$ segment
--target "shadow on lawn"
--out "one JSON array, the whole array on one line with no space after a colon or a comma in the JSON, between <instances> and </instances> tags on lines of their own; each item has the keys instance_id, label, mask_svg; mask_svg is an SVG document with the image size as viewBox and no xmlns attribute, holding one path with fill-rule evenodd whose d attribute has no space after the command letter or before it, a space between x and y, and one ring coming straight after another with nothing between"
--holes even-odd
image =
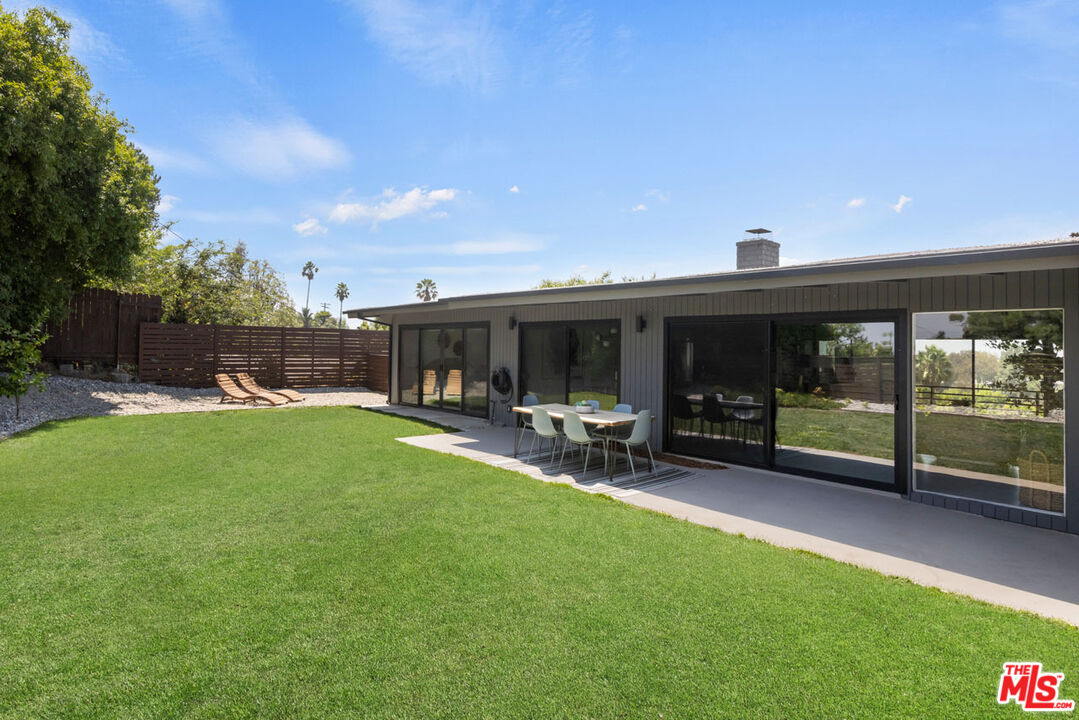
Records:
<instances>
[{"instance_id":1,"label":"shadow on lawn","mask_svg":"<svg viewBox=\"0 0 1079 720\"><path fill-rule=\"evenodd\" d=\"M443 424L424 418L417 417L381 410L374 408L359 406L349 406L353 409L369 413L411 422L417 424L446 433L452 433L461 432L458 428Z\"/></svg>"}]
</instances>

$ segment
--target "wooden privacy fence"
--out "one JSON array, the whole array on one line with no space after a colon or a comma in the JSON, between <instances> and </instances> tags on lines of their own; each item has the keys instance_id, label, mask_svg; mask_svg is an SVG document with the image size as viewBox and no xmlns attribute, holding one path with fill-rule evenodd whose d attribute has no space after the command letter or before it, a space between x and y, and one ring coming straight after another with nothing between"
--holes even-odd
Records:
<instances>
[{"instance_id":1,"label":"wooden privacy fence","mask_svg":"<svg viewBox=\"0 0 1079 720\"><path fill-rule=\"evenodd\" d=\"M160 322L162 311L162 297L98 289L83 289L69 301L67 315L61 322L50 324L47 330L49 336L42 348L42 358L47 361L62 362L137 363L139 353L139 330L141 322Z\"/></svg>"},{"instance_id":2,"label":"wooden privacy fence","mask_svg":"<svg viewBox=\"0 0 1079 720\"><path fill-rule=\"evenodd\" d=\"M377 391L387 391L389 379L389 331L143 323L140 330L139 357L139 376L141 381L185 387L209 387L214 385L214 374L248 372L262 385L278 387L362 386Z\"/></svg>"}]
</instances>

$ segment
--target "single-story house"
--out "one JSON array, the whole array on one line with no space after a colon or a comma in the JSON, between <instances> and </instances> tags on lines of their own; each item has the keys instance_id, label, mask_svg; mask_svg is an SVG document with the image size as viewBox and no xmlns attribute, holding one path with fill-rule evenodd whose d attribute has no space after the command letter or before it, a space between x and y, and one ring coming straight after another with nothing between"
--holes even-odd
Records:
<instances>
[{"instance_id":1,"label":"single-story house","mask_svg":"<svg viewBox=\"0 0 1079 720\"><path fill-rule=\"evenodd\" d=\"M620 401L655 414L652 447L668 452L890 490L913 501L1079 534L1079 396L1068 397L1063 378L1079 376L1079 241L1070 240L873 256L779 267L777 245L760 229L739 244L736 271L651 280L450 297L428 302L349 310L348 317L374 320L392 327L390 401L514 423L512 409L527 393L546 403L597 399L605 409ZM513 387L500 394L489 380L499 368L507 371Z\"/></svg>"}]
</instances>

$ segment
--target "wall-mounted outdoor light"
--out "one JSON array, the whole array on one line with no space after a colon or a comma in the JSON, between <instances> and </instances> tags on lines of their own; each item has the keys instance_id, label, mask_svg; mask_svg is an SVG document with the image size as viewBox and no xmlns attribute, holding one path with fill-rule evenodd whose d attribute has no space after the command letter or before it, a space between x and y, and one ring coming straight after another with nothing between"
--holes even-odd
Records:
<instances>
[{"instance_id":1,"label":"wall-mounted outdoor light","mask_svg":"<svg viewBox=\"0 0 1079 720\"><path fill-rule=\"evenodd\" d=\"M639 333L644 331L647 326L646 318L642 315L638 315L636 319L636 331Z\"/></svg>"},{"instance_id":2,"label":"wall-mounted outdoor light","mask_svg":"<svg viewBox=\"0 0 1079 720\"><path fill-rule=\"evenodd\" d=\"M511 315L509 319L509 328L510 330L514 330L517 326L517 321L516 317Z\"/></svg>"}]
</instances>

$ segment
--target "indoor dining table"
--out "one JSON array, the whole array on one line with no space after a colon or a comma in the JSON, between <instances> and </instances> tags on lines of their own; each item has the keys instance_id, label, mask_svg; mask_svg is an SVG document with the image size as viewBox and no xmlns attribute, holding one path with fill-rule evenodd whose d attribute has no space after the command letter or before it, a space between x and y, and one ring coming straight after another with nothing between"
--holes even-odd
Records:
<instances>
[{"instance_id":1,"label":"indoor dining table","mask_svg":"<svg viewBox=\"0 0 1079 720\"><path fill-rule=\"evenodd\" d=\"M550 403L527 406L516 406L512 408L516 418L514 434L514 458L518 457L522 425L520 421L524 416L531 416L533 411L537 408L545 409L555 421L562 421L566 412L573 412L578 413L583 423L592 428L601 428L606 429L630 426L634 424L637 418L637 414L600 410L589 412L580 412L580 407L559 403ZM608 468L609 478L613 479L614 471L614 462L608 449Z\"/></svg>"}]
</instances>

